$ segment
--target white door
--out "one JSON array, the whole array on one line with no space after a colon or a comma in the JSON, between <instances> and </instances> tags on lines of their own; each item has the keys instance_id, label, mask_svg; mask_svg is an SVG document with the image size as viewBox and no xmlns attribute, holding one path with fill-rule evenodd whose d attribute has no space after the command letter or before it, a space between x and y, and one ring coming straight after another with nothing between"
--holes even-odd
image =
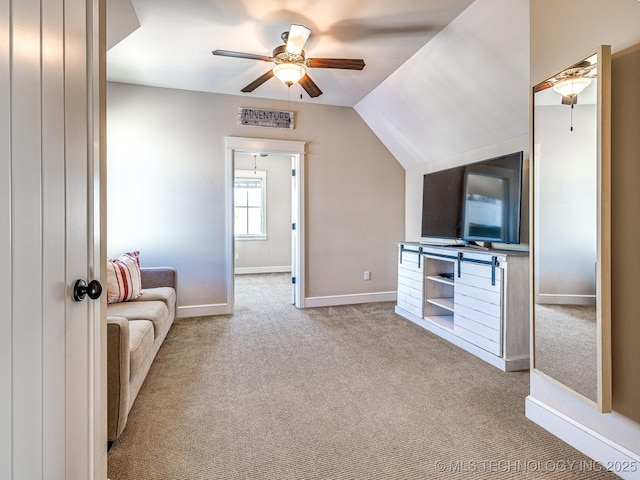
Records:
<instances>
[{"instance_id":1,"label":"white door","mask_svg":"<svg viewBox=\"0 0 640 480\"><path fill-rule=\"evenodd\" d=\"M96 94L100 85L97 36L99 0L0 0L0 150L0 479L86 480L106 478L106 437L102 412L104 399L103 302L72 300L74 280L100 277L100 224L99 178L100 118L102 114Z\"/></svg>"}]
</instances>

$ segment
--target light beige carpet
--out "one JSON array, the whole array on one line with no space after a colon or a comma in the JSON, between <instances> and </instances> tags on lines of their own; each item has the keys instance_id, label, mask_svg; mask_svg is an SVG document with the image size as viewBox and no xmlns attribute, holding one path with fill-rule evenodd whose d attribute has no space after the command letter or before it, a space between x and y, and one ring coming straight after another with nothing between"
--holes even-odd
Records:
<instances>
[{"instance_id":1,"label":"light beige carpet","mask_svg":"<svg viewBox=\"0 0 640 480\"><path fill-rule=\"evenodd\" d=\"M592 461L524 417L524 403L528 390L528 372L504 373L396 315L391 303L298 310L289 304L289 284L286 275L238 276L235 315L178 320L173 326L132 409L126 429L109 453L109 477L113 480L152 479L172 480L347 479L518 478L616 478L594 466Z\"/></svg>"},{"instance_id":2,"label":"light beige carpet","mask_svg":"<svg viewBox=\"0 0 640 480\"><path fill-rule=\"evenodd\" d=\"M596 307L580 305L547 305L537 304L535 308L536 322L535 338L536 358L536 368L593 401L597 403L597 336Z\"/></svg>"}]
</instances>

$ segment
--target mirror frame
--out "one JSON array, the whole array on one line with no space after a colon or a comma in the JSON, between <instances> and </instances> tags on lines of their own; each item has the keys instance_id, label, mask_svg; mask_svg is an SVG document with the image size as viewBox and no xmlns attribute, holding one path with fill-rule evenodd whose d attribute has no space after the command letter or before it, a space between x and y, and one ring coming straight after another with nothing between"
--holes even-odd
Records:
<instances>
[{"instance_id":1,"label":"mirror frame","mask_svg":"<svg viewBox=\"0 0 640 480\"><path fill-rule=\"evenodd\" d=\"M612 406L611 335L611 46L601 45L596 51L582 57L576 61L533 84L530 90L530 136L531 140L530 173L530 299L531 371L541 376L593 406L603 413L611 412ZM597 401L595 402L536 368L535 329L536 248L535 241L536 196L534 179L536 174L534 113L535 107L535 93L540 86L559 73L594 55L597 54L598 81L597 86L597 197L596 282L597 374Z\"/></svg>"}]
</instances>

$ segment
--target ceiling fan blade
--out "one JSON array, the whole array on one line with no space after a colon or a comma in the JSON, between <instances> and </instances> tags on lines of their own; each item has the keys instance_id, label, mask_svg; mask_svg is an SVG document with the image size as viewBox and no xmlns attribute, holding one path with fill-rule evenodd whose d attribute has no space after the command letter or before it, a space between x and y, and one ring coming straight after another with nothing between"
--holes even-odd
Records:
<instances>
[{"instance_id":1,"label":"ceiling fan blade","mask_svg":"<svg viewBox=\"0 0 640 480\"><path fill-rule=\"evenodd\" d=\"M315 83L309 76L307 73L298 82L307 93L310 97L314 98L319 96L323 93Z\"/></svg>"},{"instance_id":2,"label":"ceiling fan blade","mask_svg":"<svg viewBox=\"0 0 640 480\"><path fill-rule=\"evenodd\" d=\"M211 52L213 55L240 58L270 62L274 59L271 57L246 53L224 50L215 50Z\"/></svg>"},{"instance_id":3,"label":"ceiling fan blade","mask_svg":"<svg viewBox=\"0 0 640 480\"><path fill-rule=\"evenodd\" d=\"M270 70L249 84L240 91L247 93L251 92L261 85L274 76L273 70Z\"/></svg>"},{"instance_id":4,"label":"ceiling fan blade","mask_svg":"<svg viewBox=\"0 0 640 480\"><path fill-rule=\"evenodd\" d=\"M295 55L300 55L307 40L311 32L311 30L301 25L292 24L288 33L288 36L286 44L286 52Z\"/></svg>"},{"instance_id":5,"label":"ceiling fan blade","mask_svg":"<svg viewBox=\"0 0 640 480\"><path fill-rule=\"evenodd\" d=\"M545 81L538 84L533 88L534 93L536 93L547 89L552 87L553 86L553 82L549 81Z\"/></svg>"},{"instance_id":6,"label":"ceiling fan blade","mask_svg":"<svg viewBox=\"0 0 640 480\"><path fill-rule=\"evenodd\" d=\"M352 59L330 58L311 58L306 60L305 65L310 68L330 68L341 69L362 70L365 66L364 59Z\"/></svg>"}]
</instances>

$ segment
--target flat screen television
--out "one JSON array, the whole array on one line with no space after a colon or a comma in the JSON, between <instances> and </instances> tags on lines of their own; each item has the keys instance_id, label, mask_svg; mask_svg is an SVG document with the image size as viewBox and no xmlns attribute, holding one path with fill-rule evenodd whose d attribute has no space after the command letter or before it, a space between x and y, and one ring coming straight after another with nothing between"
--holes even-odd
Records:
<instances>
[{"instance_id":1,"label":"flat screen television","mask_svg":"<svg viewBox=\"0 0 640 480\"><path fill-rule=\"evenodd\" d=\"M460 205L462 197L462 190L464 179L464 167L456 167L431 173L424 175L423 184L422 229L421 233L423 238L456 240L460 238Z\"/></svg>"},{"instance_id":2,"label":"flat screen television","mask_svg":"<svg viewBox=\"0 0 640 480\"><path fill-rule=\"evenodd\" d=\"M472 163L468 165L426 174L423 183L422 237L427 243L432 239L456 240L453 243L493 242L498 243L515 244L520 242L520 216L521 204L523 151Z\"/></svg>"}]
</instances>

